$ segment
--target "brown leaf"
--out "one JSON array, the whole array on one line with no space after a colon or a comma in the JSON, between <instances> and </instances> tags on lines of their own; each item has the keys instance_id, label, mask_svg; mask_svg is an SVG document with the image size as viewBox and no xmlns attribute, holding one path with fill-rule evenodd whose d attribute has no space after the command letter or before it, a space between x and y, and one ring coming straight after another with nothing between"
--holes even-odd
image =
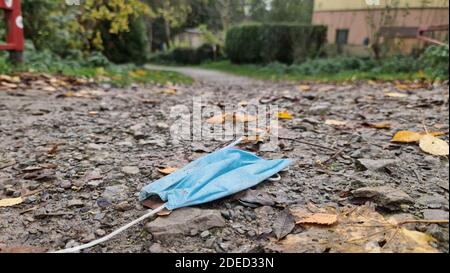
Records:
<instances>
[{"instance_id":1,"label":"brown leaf","mask_svg":"<svg viewBox=\"0 0 450 273\"><path fill-rule=\"evenodd\" d=\"M158 170L160 173L168 175L173 173L179 169L177 168L172 167L168 167L163 169L158 169Z\"/></svg>"},{"instance_id":2,"label":"brown leaf","mask_svg":"<svg viewBox=\"0 0 450 273\"><path fill-rule=\"evenodd\" d=\"M389 129L391 128L391 124L387 122L381 122L379 123L363 123L363 125L371 128L378 129Z\"/></svg>"},{"instance_id":3,"label":"brown leaf","mask_svg":"<svg viewBox=\"0 0 450 273\"><path fill-rule=\"evenodd\" d=\"M327 226L336 224L338 221L338 216L335 214L315 213L316 214L311 214L299 221L296 221L296 224L312 224L323 225L327 225Z\"/></svg>"},{"instance_id":4,"label":"brown leaf","mask_svg":"<svg viewBox=\"0 0 450 273\"><path fill-rule=\"evenodd\" d=\"M144 207L150 208L154 210L160 207L165 204L159 197L160 196L153 196L148 199L141 202ZM167 209L164 209L156 215L161 216L166 216L170 215L172 211L171 211Z\"/></svg>"},{"instance_id":5,"label":"brown leaf","mask_svg":"<svg viewBox=\"0 0 450 273\"><path fill-rule=\"evenodd\" d=\"M320 225L306 225L301 233L289 235L283 240L273 243L269 246L286 253L308 253L312 252L321 253L325 252L336 253L371 253L369 252L398 253L439 252L428 243L436 241L433 237L423 233L408 230L394 223L390 222L368 205L357 207L349 206L342 209L339 214L339 221L337 224L328 226Z\"/></svg>"},{"instance_id":6,"label":"brown leaf","mask_svg":"<svg viewBox=\"0 0 450 273\"><path fill-rule=\"evenodd\" d=\"M293 216L289 210L290 209L284 209L278 216L272 226L275 235L278 240L279 240L287 236L295 227L295 221Z\"/></svg>"},{"instance_id":7,"label":"brown leaf","mask_svg":"<svg viewBox=\"0 0 450 273\"><path fill-rule=\"evenodd\" d=\"M42 253L47 252L47 249L42 247L28 246L8 246L0 244L0 253Z\"/></svg>"},{"instance_id":8,"label":"brown leaf","mask_svg":"<svg viewBox=\"0 0 450 273\"><path fill-rule=\"evenodd\" d=\"M56 154L58 150L58 146L59 146L58 144L54 144L49 150L47 153L50 154Z\"/></svg>"}]
</instances>

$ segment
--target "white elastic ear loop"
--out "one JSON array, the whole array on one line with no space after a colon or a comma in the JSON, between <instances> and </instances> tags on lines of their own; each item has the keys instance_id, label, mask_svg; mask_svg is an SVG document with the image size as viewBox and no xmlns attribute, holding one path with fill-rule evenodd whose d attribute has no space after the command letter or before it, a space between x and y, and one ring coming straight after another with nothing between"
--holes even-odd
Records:
<instances>
[{"instance_id":1,"label":"white elastic ear loop","mask_svg":"<svg viewBox=\"0 0 450 273\"><path fill-rule=\"evenodd\" d=\"M155 215L160 212L165 208L166 204L165 204L160 207L154 210L152 210L145 214L139 218L129 223L107 235L103 237L86 244L67 249L65 249L57 251L52 251L49 253L74 253L84 249L89 248L104 242L108 240L131 227L140 222Z\"/></svg>"},{"instance_id":2,"label":"white elastic ear loop","mask_svg":"<svg viewBox=\"0 0 450 273\"><path fill-rule=\"evenodd\" d=\"M222 149L226 149L231 148L241 143L244 139L244 137L242 137L238 139L232 143Z\"/></svg>"},{"instance_id":3,"label":"white elastic ear loop","mask_svg":"<svg viewBox=\"0 0 450 273\"><path fill-rule=\"evenodd\" d=\"M277 177L272 177L268 179L268 180L272 182L276 182L281 181L281 175L277 173L276 176Z\"/></svg>"}]
</instances>

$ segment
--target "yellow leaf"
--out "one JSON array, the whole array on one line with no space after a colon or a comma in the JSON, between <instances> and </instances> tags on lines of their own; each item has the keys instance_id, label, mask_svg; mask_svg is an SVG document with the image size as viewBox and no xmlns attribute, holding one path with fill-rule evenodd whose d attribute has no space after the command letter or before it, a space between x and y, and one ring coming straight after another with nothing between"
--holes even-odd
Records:
<instances>
[{"instance_id":1,"label":"yellow leaf","mask_svg":"<svg viewBox=\"0 0 450 273\"><path fill-rule=\"evenodd\" d=\"M344 121L332 120L326 120L325 123L327 125L339 126L343 126L347 124L348 123Z\"/></svg>"},{"instance_id":2,"label":"yellow leaf","mask_svg":"<svg viewBox=\"0 0 450 273\"><path fill-rule=\"evenodd\" d=\"M0 200L0 207L7 207L16 205L22 203L23 201L22 197L17 197L19 198L12 198L4 199Z\"/></svg>"},{"instance_id":3,"label":"yellow leaf","mask_svg":"<svg viewBox=\"0 0 450 273\"><path fill-rule=\"evenodd\" d=\"M385 96L389 97L400 98L408 97L408 95L407 94L392 92L387 92L389 93L385 93Z\"/></svg>"},{"instance_id":4,"label":"yellow leaf","mask_svg":"<svg viewBox=\"0 0 450 273\"><path fill-rule=\"evenodd\" d=\"M306 91L304 92L309 91L311 90L311 86L307 85L300 85L299 87L301 91Z\"/></svg>"},{"instance_id":5,"label":"yellow leaf","mask_svg":"<svg viewBox=\"0 0 450 273\"><path fill-rule=\"evenodd\" d=\"M445 156L449 155L449 146L446 142L431 135L424 135L420 140L419 147L425 152L434 155L441 156Z\"/></svg>"},{"instance_id":6,"label":"yellow leaf","mask_svg":"<svg viewBox=\"0 0 450 273\"><path fill-rule=\"evenodd\" d=\"M410 87L408 85L404 84L396 84L395 87L401 90L406 90Z\"/></svg>"},{"instance_id":7,"label":"yellow leaf","mask_svg":"<svg viewBox=\"0 0 450 273\"><path fill-rule=\"evenodd\" d=\"M288 112L280 112L278 113L278 117L279 119L283 119L292 120L293 118L293 116Z\"/></svg>"},{"instance_id":8,"label":"yellow leaf","mask_svg":"<svg viewBox=\"0 0 450 273\"><path fill-rule=\"evenodd\" d=\"M400 131L396 133L391 141L394 142L405 143L409 143L416 142L420 141L423 136L427 135L428 134L424 132L420 133L411 131ZM430 135L434 137L445 135L445 133L441 132L429 132L428 135Z\"/></svg>"},{"instance_id":9,"label":"yellow leaf","mask_svg":"<svg viewBox=\"0 0 450 273\"><path fill-rule=\"evenodd\" d=\"M172 95L177 93L177 90L175 89L166 89L162 91L162 93Z\"/></svg>"},{"instance_id":10,"label":"yellow leaf","mask_svg":"<svg viewBox=\"0 0 450 273\"><path fill-rule=\"evenodd\" d=\"M429 235L421 232L409 230L405 228L401 228L399 231L400 234L416 243L413 247L413 252L418 253L419 253L435 252L435 248L434 250L429 244L431 242L436 242L436 239Z\"/></svg>"},{"instance_id":11,"label":"yellow leaf","mask_svg":"<svg viewBox=\"0 0 450 273\"><path fill-rule=\"evenodd\" d=\"M179 169L177 168L172 167L168 167L163 169L158 169L158 170L160 173L168 175L173 173Z\"/></svg>"}]
</instances>

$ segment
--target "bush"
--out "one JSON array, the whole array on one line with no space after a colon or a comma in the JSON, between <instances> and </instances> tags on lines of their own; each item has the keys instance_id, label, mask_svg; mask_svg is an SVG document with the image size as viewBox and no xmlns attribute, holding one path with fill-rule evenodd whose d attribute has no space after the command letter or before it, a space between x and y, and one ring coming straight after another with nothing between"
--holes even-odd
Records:
<instances>
[{"instance_id":1,"label":"bush","mask_svg":"<svg viewBox=\"0 0 450 273\"><path fill-rule=\"evenodd\" d=\"M150 58L150 62L156 63L169 64L194 65L197 65L206 62L215 60L220 59L223 55L219 46L215 46L216 50L215 51L213 45L208 44L204 44L196 49L184 47L175 48L170 51L166 52L158 53L154 55Z\"/></svg>"},{"instance_id":2,"label":"bush","mask_svg":"<svg viewBox=\"0 0 450 273\"><path fill-rule=\"evenodd\" d=\"M326 40L327 27L323 26L304 25L292 24L254 24L252 25L243 25L231 28L227 33L225 45L225 51L229 59L234 63L264 63L279 62L287 64L297 63L301 63L307 59L319 56Z\"/></svg>"},{"instance_id":3,"label":"bush","mask_svg":"<svg viewBox=\"0 0 450 273\"><path fill-rule=\"evenodd\" d=\"M105 23L102 27L102 40L105 41L103 46L104 46L103 54L112 62L121 64L128 63L144 64L149 59L150 47L147 35L147 28L143 17L131 19L129 27L131 31L117 34L111 34L109 31L109 23Z\"/></svg>"},{"instance_id":4,"label":"bush","mask_svg":"<svg viewBox=\"0 0 450 273\"><path fill-rule=\"evenodd\" d=\"M368 71L374 68L376 64L373 60L369 58L351 57L335 57L337 58L319 59L309 60L299 65L293 65L288 68L288 72L296 74L305 75L335 74L344 71L356 70L364 72L364 71Z\"/></svg>"},{"instance_id":5,"label":"bush","mask_svg":"<svg viewBox=\"0 0 450 273\"><path fill-rule=\"evenodd\" d=\"M427 48L421 59L422 59L425 68L425 72L429 75L434 78L444 79L448 79L449 75L449 45L443 45L441 46L431 46Z\"/></svg>"},{"instance_id":6,"label":"bush","mask_svg":"<svg viewBox=\"0 0 450 273\"><path fill-rule=\"evenodd\" d=\"M4 56L0 56L0 74L7 74L11 72L12 70L12 68L10 64Z\"/></svg>"},{"instance_id":7,"label":"bush","mask_svg":"<svg viewBox=\"0 0 450 273\"><path fill-rule=\"evenodd\" d=\"M199 64L200 62L196 49L186 48L175 48L172 52L173 60L175 63L180 64Z\"/></svg>"}]
</instances>

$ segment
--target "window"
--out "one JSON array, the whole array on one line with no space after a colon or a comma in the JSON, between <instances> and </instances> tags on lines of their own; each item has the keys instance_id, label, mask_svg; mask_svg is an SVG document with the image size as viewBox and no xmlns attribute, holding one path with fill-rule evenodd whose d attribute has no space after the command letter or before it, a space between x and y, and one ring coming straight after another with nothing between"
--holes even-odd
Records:
<instances>
[{"instance_id":1,"label":"window","mask_svg":"<svg viewBox=\"0 0 450 273\"><path fill-rule=\"evenodd\" d=\"M348 42L348 38L349 30L347 29L337 29L336 32L336 44L341 45L347 44Z\"/></svg>"}]
</instances>

